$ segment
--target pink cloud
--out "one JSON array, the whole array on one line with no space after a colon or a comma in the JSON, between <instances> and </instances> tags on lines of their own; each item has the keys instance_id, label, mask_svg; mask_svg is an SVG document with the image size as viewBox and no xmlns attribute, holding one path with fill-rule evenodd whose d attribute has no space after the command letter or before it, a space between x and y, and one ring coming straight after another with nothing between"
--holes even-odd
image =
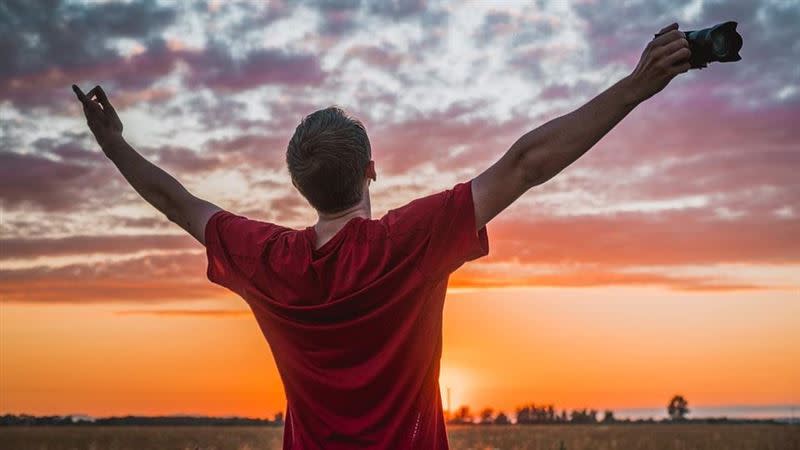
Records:
<instances>
[{"instance_id":1,"label":"pink cloud","mask_svg":"<svg viewBox=\"0 0 800 450\"><path fill-rule=\"evenodd\" d=\"M471 166L477 161L485 161L492 158L499 158L525 130L527 119L520 118L501 123L492 122L485 119L463 117L474 110L473 106L453 105L445 111L421 115L401 122L392 122L366 123L377 167L393 175L401 174L425 163L432 163L441 170L451 170ZM457 147L462 147L459 153L453 155L449 153Z\"/></svg>"}]
</instances>

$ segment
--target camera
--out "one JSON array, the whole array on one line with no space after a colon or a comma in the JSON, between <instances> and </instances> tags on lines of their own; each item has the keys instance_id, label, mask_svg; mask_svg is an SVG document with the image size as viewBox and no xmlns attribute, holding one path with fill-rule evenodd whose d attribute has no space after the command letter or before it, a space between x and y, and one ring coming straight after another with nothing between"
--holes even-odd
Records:
<instances>
[{"instance_id":1,"label":"camera","mask_svg":"<svg viewBox=\"0 0 800 450\"><path fill-rule=\"evenodd\" d=\"M716 25L712 27L693 31L685 31L684 33L689 44L691 55L689 62L691 67L699 69L706 67L709 62L733 62L741 60L739 53L742 47L743 41L742 37L736 30L737 22L733 21L729 21L724 23Z\"/></svg>"}]
</instances>

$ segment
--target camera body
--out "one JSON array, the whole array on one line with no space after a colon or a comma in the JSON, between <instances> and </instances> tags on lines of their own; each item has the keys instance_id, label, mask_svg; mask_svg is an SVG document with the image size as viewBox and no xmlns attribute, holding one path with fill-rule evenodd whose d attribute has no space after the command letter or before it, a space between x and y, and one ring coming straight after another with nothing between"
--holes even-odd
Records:
<instances>
[{"instance_id":1,"label":"camera body","mask_svg":"<svg viewBox=\"0 0 800 450\"><path fill-rule=\"evenodd\" d=\"M741 60L739 53L743 43L742 36L736 31L737 23L733 20L704 29L684 32L690 47L691 55L689 62L692 68L705 68L709 62L733 62Z\"/></svg>"},{"instance_id":2,"label":"camera body","mask_svg":"<svg viewBox=\"0 0 800 450\"><path fill-rule=\"evenodd\" d=\"M700 30L684 31L691 53L689 61L691 68L700 69L706 67L711 62L733 62L741 60L739 53L742 47L743 41L742 37L736 30L738 23L734 21L730 21ZM656 33L655 38L661 35Z\"/></svg>"}]
</instances>

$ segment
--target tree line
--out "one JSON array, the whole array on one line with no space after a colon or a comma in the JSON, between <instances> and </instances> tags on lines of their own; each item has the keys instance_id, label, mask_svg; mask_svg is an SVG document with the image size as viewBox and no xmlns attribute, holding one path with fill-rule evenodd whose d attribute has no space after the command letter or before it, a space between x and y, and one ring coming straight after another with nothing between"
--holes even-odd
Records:
<instances>
[{"instance_id":1,"label":"tree line","mask_svg":"<svg viewBox=\"0 0 800 450\"><path fill-rule=\"evenodd\" d=\"M673 423L687 422L698 423L778 423L772 420L748 420L720 418L686 419L689 412L688 403L683 396L677 395L672 398L667 406L668 419L659 422L651 418L633 420L616 418L612 410L606 409L601 416L597 409L578 409L557 411L553 405L542 405L530 404L521 406L516 409L513 419L503 411L496 411L491 408L485 408L476 415L472 414L469 407L463 405L452 415L448 414L447 423L453 425L513 425L586 424L640 423L647 424L668 422ZM272 426L279 427L284 425L284 417L282 412L278 412L270 419L231 417L179 416L129 416L96 418L72 415L62 416L36 416L23 414L19 415L8 414L0 417L0 426L37 426L41 425L54 426L124 426L128 425L141 426Z\"/></svg>"},{"instance_id":2,"label":"tree line","mask_svg":"<svg viewBox=\"0 0 800 450\"><path fill-rule=\"evenodd\" d=\"M541 424L601 424L641 422L653 423L655 419L641 419L634 421L627 419L620 420L615 417L613 410L606 409L601 418L599 410L593 409L574 409L570 412L565 409L558 412L553 405L544 405L528 404L516 408L514 423L522 425ZM496 412L491 408L485 408L474 416L468 406L461 406L447 420L448 424L457 425L471 424L492 425L505 425L512 424L511 418L503 411ZM688 403L683 396L677 395L672 398L667 406L667 412L670 421L677 422L687 420L686 416L689 412Z\"/></svg>"},{"instance_id":3,"label":"tree line","mask_svg":"<svg viewBox=\"0 0 800 450\"><path fill-rule=\"evenodd\" d=\"M36 416L23 414L19 415L9 415L0 416L0 426L36 426L40 425L59 426L89 425L94 426L126 426L130 425L139 426L284 426L283 412L279 412L271 419L232 417L180 416L129 416L94 418L83 416L70 415L64 416Z\"/></svg>"}]
</instances>

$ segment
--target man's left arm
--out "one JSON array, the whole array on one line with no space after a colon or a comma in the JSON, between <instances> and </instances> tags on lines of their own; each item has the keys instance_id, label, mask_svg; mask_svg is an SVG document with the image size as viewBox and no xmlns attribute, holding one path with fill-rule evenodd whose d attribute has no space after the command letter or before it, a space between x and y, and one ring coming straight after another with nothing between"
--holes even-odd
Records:
<instances>
[{"instance_id":1,"label":"man's left arm","mask_svg":"<svg viewBox=\"0 0 800 450\"><path fill-rule=\"evenodd\" d=\"M129 145L122 136L122 123L101 87L97 86L85 95L77 86L73 85L73 90L83 105L88 125L106 155L116 166L129 183L144 199L167 217L197 239L201 243L205 245L205 227L210 217L222 209L212 203L194 196L174 178L163 170L150 162Z\"/></svg>"}]
</instances>

